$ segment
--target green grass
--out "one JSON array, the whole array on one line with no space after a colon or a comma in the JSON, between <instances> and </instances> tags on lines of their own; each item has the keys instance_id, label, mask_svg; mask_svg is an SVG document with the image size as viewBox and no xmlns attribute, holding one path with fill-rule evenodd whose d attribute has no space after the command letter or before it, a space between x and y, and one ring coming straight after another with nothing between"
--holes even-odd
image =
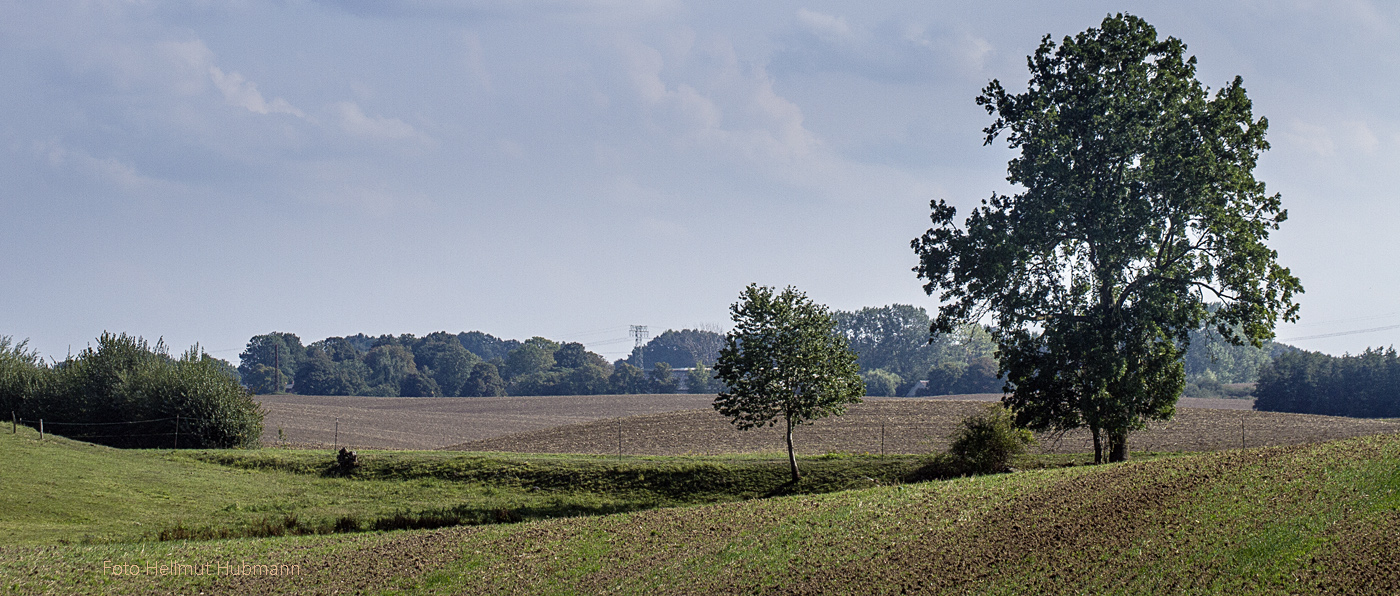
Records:
<instances>
[{"instance_id":1,"label":"green grass","mask_svg":"<svg viewBox=\"0 0 1400 596\"><path fill-rule=\"evenodd\" d=\"M470 525L613 513L661 507L733 501L777 494L826 492L896 483L923 463L919 457L827 456L803 459L804 481L797 489L787 485L787 462L771 457L707 458L627 458L623 460L591 456L522 456L449 452L361 451L359 468L349 475L333 473L334 455L328 451L264 450L119 450L48 436L42 442L30 428L16 435L0 432L0 447L9 463L0 468L0 544L110 542L181 538L217 538Z\"/></svg>"},{"instance_id":2,"label":"green grass","mask_svg":"<svg viewBox=\"0 0 1400 596\"><path fill-rule=\"evenodd\" d=\"M25 436L0 441L0 449L57 465L72 479L47 479L53 511L40 515L14 505L10 486L40 491L41 481L5 470L4 524L16 513L29 526L83 511L73 491L106 487L108 494L83 499L131 499L130 512L168 520L173 511L201 520L232 489L248 505L363 497L360 511L390 511L411 501L427 508L458 502L458 492L433 505L434 491L483 486L510 495L567 495L562 487L583 486L626 502L666 502L660 478L688 473L709 479L709 466L726 469L732 492L710 489L704 496L735 495L703 506L650 508L618 514L444 529L225 540L52 545L13 545L0 547L0 575L15 593L394 593L668 594L715 593L1186 594L1399 593L1400 578L1400 435L1383 435L1310 445L1149 458L1123 464L1082 467L1082 459L1024 460L1020 473L743 500L772 488L757 470L767 466L781 480L784 461L652 458L620 463L602 458L394 452L368 453L359 479L322 476L331 456L312 452L120 452L60 441L42 445ZM105 575L113 561L149 565L164 562L266 562L302 566L293 577ZM881 469L878 459L835 456L803 461L815 486L831 489L852 478L821 467L852 465L847 470ZM128 486L137 476L165 492Z\"/></svg>"}]
</instances>

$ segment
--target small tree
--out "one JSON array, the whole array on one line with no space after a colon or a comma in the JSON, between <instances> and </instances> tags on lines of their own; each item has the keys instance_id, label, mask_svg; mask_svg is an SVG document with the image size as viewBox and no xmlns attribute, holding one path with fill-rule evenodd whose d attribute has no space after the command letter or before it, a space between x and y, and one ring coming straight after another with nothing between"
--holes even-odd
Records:
<instances>
[{"instance_id":1,"label":"small tree","mask_svg":"<svg viewBox=\"0 0 1400 596\"><path fill-rule=\"evenodd\" d=\"M729 387L717 395L713 407L728 418L741 430L775 425L780 418L786 424L786 441L793 483L800 479L794 452L792 434L794 426L830 415L841 415L848 404L859 403L865 388L856 360L845 339L836 333L835 322L826 308L813 302L795 288L789 287L777 294L773 288L751 284L742 293L739 301L730 307L735 328L727 335L714 370Z\"/></svg>"},{"instance_id":2,"label":"small tree","mask_svg":"<svg viewBox=\"0 0 1400 596\"><path fill-rule=\"evenodd\" d=\"M671 366L665 362L656 362L650 372L652 393L665 394L675 393L678 383Z\"/></svg>"},{"instance_id":3,"label":"small tree","mask_svg":"<svg viewBox=\"0 0 1400 596\"><path fill-rule=\"evenodd\" d=\"M981 412L964 419L951 436L949 452L966 468L974 472L981 473L1004 471L1015 456L1024 452L1026 447L1035 442L1031 431L1016 426L1014 415L1004 407L994 403Z\"/></svg>"},{"instance_id":4,"label":"small tree","mask_svg":"<svg viewBox=\"0 0 1400 596\"><path fill-rule=\"evenodd\" d=\"M897 375L884 369L875 369L862 374L866 387L865 395L870 396L888 397L895 396L902 379Z\"/></svg>"}]
</instances>

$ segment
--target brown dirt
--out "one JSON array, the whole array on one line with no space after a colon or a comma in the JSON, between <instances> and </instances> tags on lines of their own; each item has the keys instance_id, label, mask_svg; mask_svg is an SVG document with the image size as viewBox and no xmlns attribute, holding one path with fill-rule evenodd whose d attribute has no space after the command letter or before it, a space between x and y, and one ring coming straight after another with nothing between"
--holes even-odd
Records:
<instances>
[{"instance_id":1,"label":"brown dirt","mask_svg":"<svg viewBox=\"0 0 1400 596\"><path fill-rule=\"evenodd\" d=\"M279 444L279 428L290 445L303 447L329 447L334 443L355 448L404 449L433 449L464 442L594 420L710 407L713 395L619 395L470 398L401 398L277 395L260 396L256 398L267 411L262 439L265 446ZM339 438L334 430L339 422Z\"/></svg>"},{"instance_id":2,"label":"brown dirt","mask_svg":"<svg viewBox=\"0 0 1400 596\"><path fill-rule=\"evenodd\" d=\"M636 455L711 455L781 451L784 447L781 430L775 427L738 432L724 417L709 408L595 421L530 431L453 445L451 450L532 453L617 454L620 428L623 454ZM1206 451L1234 448L1268 446L1307 443L1400 430L1400 420L1359 419L1310 415L1187 407L1181 407L1173 420L1151 425L1149 429L1132 435L1131 446L1136 451ZM851 407L845 416L823 419L795 431L796 450L801 454L818 455L833 452L880 453L883 447L885 454L916 454L947 449L947 438L961 420L987 406L986 400L918 399L868 399L865 403ZM1061 437L1041 435L1038 451L1052 453L1081 453L1093 451L1088 432L1073 432Z\"/></svg>"}]
</instances>

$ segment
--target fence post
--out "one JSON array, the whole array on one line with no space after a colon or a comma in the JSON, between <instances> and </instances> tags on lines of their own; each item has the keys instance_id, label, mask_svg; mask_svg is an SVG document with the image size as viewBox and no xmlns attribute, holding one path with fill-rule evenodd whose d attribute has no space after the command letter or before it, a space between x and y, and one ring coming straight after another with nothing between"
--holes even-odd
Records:
<instances>
[{"instance_id":1,"label":"fence post","mask_svg":"<svg viewBox=\"0 0 1400 596\"><path fill-rule=\"evenodd\" d=\"M17 434L17 418L16 413L12 410L12 434Z\"/></svg>"},{"instance_id":2,"label":"fence post","mask_svg":"<svg viewBox=\"0 0 1400 596\"><path fill-rule=\"evenodd\" d=\"M40 440L43 440L44 432L44 424L43 419L39 419L40 424L39 427L39 436Z\"/></svg>"},{"instance_id":3,"label":"fence post","mask_svg":"<svg viewBox=\"0 0 1400 596\"><path fill-rule=\"evenodd\" d=\"M885 424L886 423L882 422L881 427L881 458L883 459L885 456Z\"/></svg>"},{"instance_id":4,"label":"fence post","mask_svg":"<svg viewBox=\"0 0 1400 596\"><path fill-rule=\"evenodd\" d=\"M333 442L333 451L335 451L338 446L338 419L335 422L335 428Z\"/></svg>"},{"instance_id":5,"label":"fence post","mask_svg":"<svg viewBox=\"0 0 1400 596\"><path fill-rule=\"evenodd\" d=\"M622 419L618 417L618 458L620 462L622 459Z\"/></svg>"},{"instance_id":6,"label":"fence post","mask_svg":"<svg viewBox=\"0 0 1400 596\"><path fill-rule=\"evenodd\" d=\"M174 445L174 449L178 449L179 427L179 422L180 418L178 414L175 417L175 424Z\"/></svg>"},{"instance_id":7,"label":"fence post","mask_svg":"<svg viewBox=\"0 0 1400 596\"><path fill-rule=\"evenodd\" d=\"M1246 448L1245 422L1245 414L1241 414L1241 435L1242 449Z\"/></svg>"}]
</instances>

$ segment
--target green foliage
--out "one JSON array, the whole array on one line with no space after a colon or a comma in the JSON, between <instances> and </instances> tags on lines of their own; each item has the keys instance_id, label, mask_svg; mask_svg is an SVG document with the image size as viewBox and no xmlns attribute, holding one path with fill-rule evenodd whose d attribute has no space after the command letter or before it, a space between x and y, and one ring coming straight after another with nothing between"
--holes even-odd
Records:
<instances>
[{"instance_id":1,"label":"green foliage","mask_svg":"<svg viewBox=\"0 0 1400 596\"><path fill-rule=\"evenodd\" d=\"M609 392L616 394L638 394L647 392L649 386L645 373L639 368L619 360L614 366L609 378Z\"/></svg>"},{"instance_id":2,"label":"green foliage","mask_svg":"<svg viewBox=\"0 0 1400 596\"><path fill-rule=\"evenodd\" d=\"M474 365L470 375L461 390L460 395L470 397L492 397L506 395L505 383L499 374L495 365L485 362L481 362Z\"/></svg>"},{"instance_id":3,"label":"green foliage","mask_svg":"<svg viewBox=\"0 0 1400 596\"><path fill-rule=\"evenodd\" d=\"M206 356L196 345L177 359L170 358L162 342L152 346L139 337L106 333L97 339L97 347L87 349L52 368L36 368L27 393L17 403L20 418L45 419L48 432L117 447L174 447L178 431L179 447L243 447L257 444L262 430L262 410L243 387L229 375L222 361ZM9 358L0 355L0 361L25 355L23 344L9 350Z\"/></svg>"},{"instance_id":4,"label":"green foliage","mask_svg":"<svg viewBox=\"0 0 1400 596\"><path fill-rule=\"evenodd\" d=\"M412 347L415 362L419 370L431 379L437 388L437 395L452 396L458 395L474 367L481 359L461 345L457 337L443 332L438 332L428 335ZM418 391L410 390L400 392L405 396Z\"/></svg>"},{"instance_id":5,"label":"green foliage","mask_svg":"<svg viewBox=\"0 0 1400 596\"><path fill-rule=\"evenodd\" d=\"M1232 344L1213 329L1201 329L1191 331L1188 348L1184 356L1185 374L1188 382L1200 386L1219 386L1225 384L1250 383L1257 380L1260 368L1271 361L1271 352L1276 349L1274 342L1264 342L1262 347Z\"/></svg>"},{"instance_id":6,"label":"green foliage","mask_svg":"<svg viewBox=\"0 0 1400 596\"><path fill-rule=\"evenodd\" d=\"M665 362L656 362L650 372L649 379L652 393L663 394L675 393L677 389L678 383L671 366Z\"/></svg>"},{"instance_id":7,"label":"green foliage","mask_svg":"<svg viewBox=\"0 0 1400 596\"><path fill-rule=\"evenodd\" d=\"M692 369L686 373L686 391L693 394L714 393L718 392L718 383L714 377L713 369L706 366L701 362L696 362Z\"/></svg>"},{"instance_id":8,"label":"green foliage","mask_svg":"<svg viewBox=\"0 0 1400 596\"><path fill-rule=\"evenodd\" d=\"M874 369L862 373L861 375L865 382L865 395L869 396L888 397L895 396L902 381L900 377L894 373L883 369Z\"/></svg>"},{"instance_id":9,"label":"green foliage","mask_svg":"<svg viewBox=\"0 0 1400 596\"><path fill-rule=\"evenodd\" d=\"M723 344L723 336L717 329L699 328L700 329L667 330L651 339L643 346L636 347L624 362L641 368L643 362L650 364L663 362L675 368L687 367L698 361L712 367Z\"/></svg>"},{"instance_id":10,"label":"green foliage","mask_svg":"<svg viewBox=\"0 0 1400 596\"><path fill-rule=\"evenodd\" d=\"M930 341L931 320L923 308L899 304L879 307L868 307L855 311L836 311L832 313L838 331L857 355L861 370L870 371L880 369L898 376L903 384L916 382L940 356L948 338L936 336Z\"/></svg>"},{"instance_id":11,"label":"green foliage","mask_svg":"<svg viewBox=\"0 0 1400 596\"><path fill-rule=\"evenodd\" d=\"M516 340L503 340L479 331L458 333L457 338L464 348L478 356L482 361L490 361L498 359L504 360L509 353L521 344Z\"/></svg>"},{"instance_id":12,"label":"green foliage","mask_svg":"<svg viewBox=\"0 0 1400 596\"><path fill-rule=\"evenodd\" d=\"M392 390L391 396L398 396L399 388L405 379L417 372L413 353L407 348L398 344L383 344L373 348L366 354L364 362L368 368L370 374L367 382L372 386L387 388Z\"/></svg>"},{"instance_id":13,"label":"green foliage","mask_svg":"<svg viewBox=\"0 0 1400 596\"><path fill-rule=\"evenodd\" d=\"M1027 429L1017 427L1015 417L1011 412L1001 405L991 405L987 409L964 420L949 438L950 443L949 452L965 469L974 473L988 473L1005 471L1014 457L1022 454L1035 440L1033 434Z\"/></svg>"},{"instance_id":14,"label":"green foliage","mask_svg":"<svg viewBox=\"0 0 1400 596\"><path fill-rule=\"evenodd\" d=\"M292 382L299 365L306 356L306 349L296 335L291 333L274 332L269 334L253 336L240 356L239 370L245 383L256 393L279 393L284 390L278 383L284 384Z\"/></svg>"},{"instance_id":15,"label":"green foliage","mask_svg":"<svg viewBox=\"0 0 1400 596\"><path fill-rule=\"evenodd\" d=\"M1260 371L1254 406L1257 410L1359 417L1400 417L1400 357L1394 349L1369 348L1360 354L1336 357L1320 352L1293 351L1280 354Z\"/></svg>"},{"instance_id":16,"label":"green foliage","mask_svg":"<svg viewBox=\"0 0 1400 596\"><path fill-rule=\"evenodd\" d=\"M502 372L507 381L513 381L517 378L537 373L545 373L555 366L554 352L558 349L558 345L543 338L537 337L527 341L507 355Z\"/></svg>"},{"instance_id":17,"label":"green foliage","mask_svg":"<svg viewBox=\"0 0 1400 596\"><path fill-rule=\"evenodd\" d=\"M433 378L422 372L416 371L406 376L399 384L399 397L441 397L443 393Z\"/></svg>"},{"instance_id":18,"label":"green foliage","mask_svg":"<svg viewBox=\"0 0 1400 596\"><path fill-rule=\"evenodd\" d=\"M0 336L0 415L9 416L11 412L27 411L27 401L32 398L47 371L37 353L28 349L26 340L15 343L11 336Z\"/></svg>"},{"instance_id":19,"label":"green foliage","mask_svg":"<svg viewBox=\"0 0 1400 596\"><path fill-rule=\"evenodd\" d=\"M794 426L831 415L843 414L847 405L860 402L865 389L855 355L835 329L835 322L826 308L813 302L797 289L789 287L778 293L773 288L751 284L741 294L739 301L730 307L735 328L728 334L715 367L718 376L728 387L716 397L713 407L742 430L773 425L781 418L786 424L786 437L793 483L800 479L791 441Z\"/></svg>"},{"instance_id":20,"label":"green foliage","mask_svg":"<svg viewBox=\"0 0 1400 596\"><path fill-rule=\"evenodd\" d=\"M309 356L301 365L297 372L294 387L298 393L306 395L361 395L368 391L366 380L369 368L358 359L334 360L315 346L308 350Z\"/></svg>"},{"instance_id":21,"label":"green foliage","mask_svg":"<svg viewBox=\"0 0 1400 596\"><path fill-rule=\"evenodd\" d=\"M1271 338L1276 319L1296 320L1299 282L1264 243L1286 217L1279 195L1268 195L1252 173L1259 154L1266 149L1267 120L1255 118L1239 77L1211 97L1195 77L1195 61L1176 38L1157 39L1157 31L1137 16L1118 15L1057 45L1047 36L1029 61L1032 76L1024 93L1011 95L994 79L976 101L997 118L984 132L989 144L1002 134L1020 154L1008 164L1008 181L1026 190L1014 196L994 195L971 213L961 229L954 224L955 209L940 200L931 204L934 227L912 243L921 260L915 271L944 304L934 325L943 332L989 315L996 330L1001 366L1016 390L1007 401L1021 422L1044 430L1088 426L1095 438L1107 434L1113 458L1126 457L1127 434L1151 420L1168 418L1184 383L1181 356L1193 330L1211 326L1232 342L1259 345ZM1223 301L1208 309L1205 294Z\"/></svg>"}]
</instances>

